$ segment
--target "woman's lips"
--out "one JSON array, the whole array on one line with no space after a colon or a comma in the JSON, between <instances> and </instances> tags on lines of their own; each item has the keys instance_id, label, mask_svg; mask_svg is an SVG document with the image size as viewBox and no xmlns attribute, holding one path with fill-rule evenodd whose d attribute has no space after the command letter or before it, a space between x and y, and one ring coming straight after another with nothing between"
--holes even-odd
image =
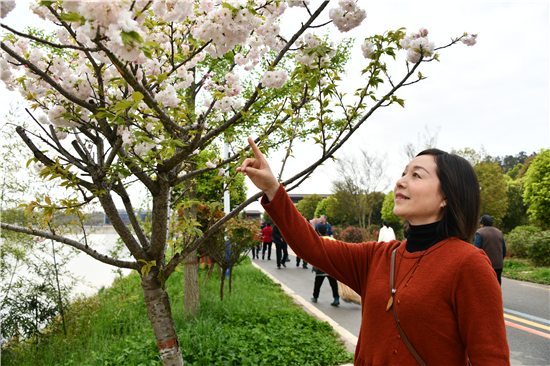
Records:
<instances>
[{"instance_id":1,"label":"woman's lips","mask_svg":"<svg viewBox=\"0 0 550 366\"><path fill-rule=\"evenodd\" d=\"M396 193L395 200L397 201L403 200L407 200L410 198L400 193L398 193L397 195Z\"/></svg>"}]
</instances>

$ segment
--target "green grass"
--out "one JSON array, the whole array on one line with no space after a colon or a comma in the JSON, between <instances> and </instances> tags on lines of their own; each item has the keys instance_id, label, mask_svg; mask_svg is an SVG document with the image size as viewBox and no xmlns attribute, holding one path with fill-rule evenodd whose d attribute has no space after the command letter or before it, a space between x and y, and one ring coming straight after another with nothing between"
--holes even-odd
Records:
<instances>
[{"instance_id":1,"label":"green grass","mask_svg":"<svg viewBox=\"0 0 550 366\"><path fill-rule=\"evenodd\" d=\"M170 295L173 315L180 342L185 365L336 365L353 361L353 355L342 347L331 326L308 315L265 275L250 264L250 259L234 269L233 277L233 295L228 294L227 285L223 302L219 297L219 280L214 270L213 277L201 291L200 315L189 321L185 316L183 305L183 277L180 271L171 276L167 284L167 290ZM14 343L2 350L2 365L80 365L160 365L155 339L146 312L138 275L134 273L116 281L111 288L101 290L96 296L75 301L66 314L69 335L65 339L59 324L52 326L48 334L38 341ZM201 285L206 271L201 271Z\"/></svg>"},{"instance_id":2,"label":"green grass","mask_svg":"<svg viewBox=\"0 0 550 366\"><path fill-rule=\"evenodd\" d=\"M534 266L525 260L515 259L509 259L505 260L502 275L507 278L518 280L527 281L541 284L550 285L550 267L538 267Z\"/></svg>"}]
</instances>

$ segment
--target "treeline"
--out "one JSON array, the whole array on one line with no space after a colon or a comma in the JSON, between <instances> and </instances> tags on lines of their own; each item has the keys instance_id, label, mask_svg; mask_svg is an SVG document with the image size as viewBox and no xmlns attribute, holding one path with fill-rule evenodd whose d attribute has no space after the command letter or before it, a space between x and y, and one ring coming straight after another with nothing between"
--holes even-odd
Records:
<instances>
[{"instance_id":1,"label":"treeline","mask_svg":"<svg viewBox=\"0 0 550 366\"><path fill-rule=\"evenodd\" d=\"M531 225L546 230L550 222L550 149L528 155L524 150L518 154L492 157L483 150L477 151L470 148L452 151L468 160L474 168L478 177L481 191L481 214L488 214L494 218L496 227L507 233L519 226ZM371 191L361 186L360 181L372 181L363 176L354 180L345 179L333 182L332 195L327 198L314 194L305 197L297 205L298 210L308 220L319 217L324 214L333 227L342 229L350 226L362 228L371 233L381 226L383 220L388 220L398 235L402 235L403 220L393 214L394 199L392 190L388 194L378 191ZM374 173L368 169L361 172L365 175ZM379 177L381 173L377 172L375 176Z\"/></svg>"}]
</instances>

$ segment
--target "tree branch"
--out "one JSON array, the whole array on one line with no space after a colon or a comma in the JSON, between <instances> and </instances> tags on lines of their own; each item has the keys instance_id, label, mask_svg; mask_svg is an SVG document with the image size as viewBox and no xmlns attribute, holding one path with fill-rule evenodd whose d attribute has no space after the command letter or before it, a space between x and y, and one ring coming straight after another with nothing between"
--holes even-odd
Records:
<instances>
[{"instance_id":1,"label":"tree branch","mask_svg":"<svg viewBox=\"0 0 550 366\"><path fill-rule=\"evenodd\" d=\"M93 114L97 113L95 105L83 100L73 96L64 89L57 83L48 75L32 63L20 56L13 50L6 46L4 42L0 42L0 48L12 57L18 61L22 64L25 65L44 80L68 100L82 107L87 109L93 113Z\"/></svg>"},{"instance_id":2,"label":"tree branch","mask_svg":"<svg viewBox=\"0 0 550 366\"><path fill-rule=\"evenodd\" d=\"M68 238L44 231L32 229L25 227L3 223L0 224L2 229L45 238L53 240L58 242L63 243L82 251L99 261L111 265L121 268L125 268L139 270L138 262L132 262L115 259L100 253L88 246L86 246L79 242Z\"/></svg>"},{"instance_id":3,"label":"tree branch","mask_svg":"<svg viewBox=\"0 0 550 366\"><path fill-rule=\"evenodd\" d=\"M116 193L120 196L122 200L130 221L138 238L146 253L149 250L150 244L136 216L129 196L123 184L119 183L114 185L114 189Z\"/></svg>"},{"instance_id":4,"label":"tree branch","mask_svg":"<svg viewBox=\"0 0 550 366\"><path fill-rule=\"evenodd\" d=\"M55 165L55 162L41 152L25 133L25 129L17 125L16 131L20 136L29 149L32 151L34 156L41 162L45 165L49 167ZM80 185L86 188L91 192L97 187L92 183L88 182L77 177L73 173L68 173L66 178L76 181Z\"/></svg>"},{"instance_id":5,"label":"tree branch","mask_svg":"<svg viewBox=\"0 0 550 366\"><path fill-rule=\"evenodd\" d=\"M92 49L84 47L75 46L69 45L64 45L56 44L28 34L17 31L4 24L0 24L0 27L4 28L17 35L26 38L30 39L45 45L60 49L73 49L82 51L95 52L99 51L99 49Z\"/></svg>"}]
</instances>

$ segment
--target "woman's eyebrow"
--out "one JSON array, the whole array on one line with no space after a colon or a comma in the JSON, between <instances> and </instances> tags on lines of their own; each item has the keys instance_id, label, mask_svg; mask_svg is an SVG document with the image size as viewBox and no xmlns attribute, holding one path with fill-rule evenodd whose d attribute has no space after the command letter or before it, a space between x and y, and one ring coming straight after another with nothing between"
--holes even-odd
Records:
<instances>
[{"instance_id":1,"label":"woman's eyebrow","mask_svg":"<svg viewBox=\"0 0 550 366\"><path fill-rule=\"evenodd\" d=\"M421 169L425 171L427 173L431 175L429 171L425 168L421 166L419 166L417 165L412 168L417 169Z\"/></svg>"}]
</instances>

